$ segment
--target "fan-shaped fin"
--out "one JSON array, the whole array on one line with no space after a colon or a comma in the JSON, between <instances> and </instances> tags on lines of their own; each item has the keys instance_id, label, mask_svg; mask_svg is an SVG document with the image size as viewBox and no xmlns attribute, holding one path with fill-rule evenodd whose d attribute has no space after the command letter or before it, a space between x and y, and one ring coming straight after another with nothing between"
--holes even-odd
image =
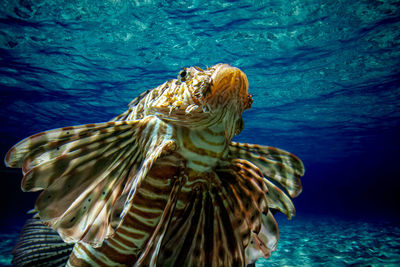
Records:
<instances>
[{"instance_id":1,"label":"fan-shaped fin","mask_svg":"<svg viewBox=\"0 0 400 267\"><path fill-rule=\"evenodd\" d=\"M115 209L120 211L122 203L126 203L124 210L128 209L133 195L152 165L161 154L174 148L173 142L168 137L165 123L153 116L147 116L143 120L133 121L123 121L68 127L49 131L28 138L15 145L8 153L6 159L10 166L23 166L26 172L22 184L23 189L27 191L33 191L44 189L37 200L36 205L40 218L48 225L55 229L66 242L84 242L96 247L100 245L104 239L112 235L114 231L111 225L118 227ZM125 213L119 216L120 222ZM114 220L111 224L111 214Z\"/></svg>"},{"instance_id":2,"label":"fan-shaped fin","mask_svg":"<svg viewBox=\"0 0 400 267\"><path fill-rule=\"evenodd\" d=\"M265 184L268 189L265 191L268 202L268 207L274 209L281 211L283 213L290 219L294 216L295 212L295 208L290 198L278 187L271 182L267 178L263 178ZM231 162L240 169L244 172L244 171L251 175L259 177L263 177L263 175L258 167L246 160L240 159L235 159Z\"/></svg>"},{"instance_id":3,"label":"fan-shaped fin","mask_svg":"<svg viewBox=\"0 0 400 267\"><path fill-rule=\"evenodd\" d=\"M246 264L250 264L255 262L261 257L267 258L270 257L272 251L276 250L279 234L278 226L270 210L267 214L262 214L262 226L260 232L257 234L252 232L251 242L246 248L245 252L246 258Z\"/></svg>"},{"instance_id":4,"label":"fan-shaped fin","mask_svg":"<svg viewBox=\"0 0 400 267\"><path fill-rule=\"evenodd\" d=\"M252 162L261 170L264 176L270 178L281 185L289 194L292 198L298 196L302 190L300 177L304 175L304 166L300 159L288 152L277 148L244 143L231 142L229 149L231 158L241 158Z\"/></svg>"},{"instance_id":5,"label":"fan-shaped fin","mask_svg":"<svg viewBox=\"0 0 400 267\"><path fill-rule=\"evenodd\" d=\"M52 130L36 134L24 139L12 147L8 152L5 158L5 162L7 166L16 168L25 166L25 171L29 171L29 169L37 165L61 155L71 147L65 144L73 144L75 150L87 146L94 141L99 142L99 135L103 138L107 138L115 136L116 127L120 132L132 129L132 122L129 123L125 121L123 122L110 122L67 127ZM74 141L78 141L78 143L73 143Z\"/></svg>"},{"instance_id":6,"label":"fan-shaped fin","mask_svg":"<svg viewBox=\"0 0 400 267\"><path fill-rule=\"evenodd\" d=\"M128 155L122 155L121 152L132 153L139 152L137 147L135 133L131 128L136 126L132 124L129 130L115 130L113 134L108 134L105 136L95 132L92 136L72 141L52 150L52 144L48 144L45 148L41 148L40 151L49 147L48 151L41 153L36 152L29 155L24 164L26 172L22 183L22 189L25 191L35 191L45 189L61 176L65 176L76 171L77 168L82 168L82 172L93 172L100 173L106 166L111 164L115 161L122 160ZM140 160L137 153L133 161Z\"/></svg>"},{"instance_id":7,"label":"fan-shaped fin","mask_svg":"<svg viewBox=\"0 0 400 267\"><path fill-rule=\"evenodd\" d=\"M269 228L269 224L263 224L263 214L268 215L267 198L265 194L267 189L262 176L254 175L244 171L234 164L231 168L212 173L195 176L180 176L180 186L176 185L170 196L169 207L165 209L163 217L148 243L137 264L164 266L243 266L247 261L245 254L245 249L250 243L252 236L260 234L264 226ZM277 236L275 235L272 241L270 235L264 235L256 238L262 241L268 249L272 250L276 244ZM277 232L276 228L268 231L264 229L263 232ZM208 175L205 180L204 175Z\"/></svg>"}]
</instances>

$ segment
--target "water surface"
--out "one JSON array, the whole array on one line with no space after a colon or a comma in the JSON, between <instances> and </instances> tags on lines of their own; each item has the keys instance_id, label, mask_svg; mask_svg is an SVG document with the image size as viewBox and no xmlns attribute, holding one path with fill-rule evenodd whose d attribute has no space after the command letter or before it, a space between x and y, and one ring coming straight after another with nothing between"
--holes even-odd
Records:
<instances>
[{"instance_id":1,"label":"water surface","mask_svg":"<svg viewBox=\"0 0 400 267\"><path fill-rule=\"evenodd\" d=\"M0 2L0 122L0 149L2 155L20 139L40 131L63 126L106 121L125 110L128 103L142 91L155 87L167 80L176 77L181 68L194 65L205 67L222 61L239 67L247 74L254 99L253 108L244 113L245 129L235 140L281 147L299 156L305 163L304 192L294 201L299 219L282 223L279 248L268 261L259 261L258 265L269 264L278 266L319 265L374 265L399 264L399 230L392 222L398 221L400 213L398 153L400 146L400 5L398 1L239 1L131 1L119 0L87 1L21 0ZM18 230L9 230L22 225L26 217L25 212L34 206L35 194L20 192L21 171L7 170L3 166L0 170L3 184L1 188L1 214L3 255L9 263L9 252Z\"/></svg>"}]
</instances>

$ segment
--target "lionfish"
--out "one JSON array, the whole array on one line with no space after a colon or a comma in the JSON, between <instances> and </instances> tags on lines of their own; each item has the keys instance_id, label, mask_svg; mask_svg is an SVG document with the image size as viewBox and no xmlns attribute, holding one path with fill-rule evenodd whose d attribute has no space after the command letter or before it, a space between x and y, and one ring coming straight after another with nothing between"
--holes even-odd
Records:
<instances>
[{"instance_id":1,"label":"lionfish","mask_svg":"<svg viewBox=\"0 0 400 267\"><path fill-rule=\"evenodd\" d=\"M302 190L300 178L304 173L303 164L297 157L281 149L253 144L233 142L232 138L243 130L242 112L251 106L253 100L248 91L247 76L239 69L226 64L218 64L204 70L198 67L183 68L177 77L141 94L131 102L127 111L108 122L60 128L36 134L17 143L7 154L5 160L7 166L23 168L22 191L43 191L36 200L36 219L29 219L13 252L15 265L82 266L245 266L262 257L268 257L276 248L278 240L278 227L272 213L279 210L290 219L296 211L290 198L298 196Z\"/></svg>"}]
</instances>

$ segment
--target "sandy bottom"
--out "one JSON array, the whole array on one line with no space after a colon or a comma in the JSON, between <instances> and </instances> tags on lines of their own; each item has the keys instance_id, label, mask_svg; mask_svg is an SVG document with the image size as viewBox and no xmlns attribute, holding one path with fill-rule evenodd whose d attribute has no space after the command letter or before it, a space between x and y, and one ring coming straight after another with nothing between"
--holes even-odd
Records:
<instances>
[{"instance_id":1,"label":"sandy bottom","mask_svg":"<svg viewBox=\"0 0 400 267\"><path fill-rule=\"evenodd\" d=\"M280 227L280 238L277 251L274 252L269 259L261 259L256 263L256 267L267 266L375 266L400 266L400 225L392 221L379 220L379 221L350 220L339 218L310 216L306 217L294 218L291 222L281 217L277 220Z\"/></svg>"},{"instance_id":2,"label":"sandy bottom","mask_svg":"<svg viewBox=\"0 0 400 267\"><path fill-rule=\"evenodd\" d=\"M256 267L267 266L381 266L400 266L400 224L390 221L381 220L377 221L351 220L339 218L316 216L310 216L296 217L290 222L283 217L279 216L277 219L280 229L280 239L277 251L273 252L269 259L261 259L256 263ZM20 229L16 227L2 228L8 232L0 233L0 266L11 266L11 251L18 238Z\"/></svg>"}]
</instances>

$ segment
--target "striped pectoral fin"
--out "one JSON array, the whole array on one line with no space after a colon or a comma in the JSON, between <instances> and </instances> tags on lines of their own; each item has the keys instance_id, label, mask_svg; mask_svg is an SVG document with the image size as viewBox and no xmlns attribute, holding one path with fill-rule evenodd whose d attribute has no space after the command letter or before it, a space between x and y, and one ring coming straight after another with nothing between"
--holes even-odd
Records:
<instances>
[{"instance_id":1,"label":"striped pectoral fin","mask_svg":"<svg viewBox=\"0 0 400 267\"><path fill-rule=\"evenodd\" d=\"M246 264L254 263L260 257L269 257L271 252L275 250L278 240L278 227L269 208L280 208L286 214L292 211L287 206L293 206L289 198L281 191L279 198L272 198L276 193L265 180L260 170L253 164L247 160L239 159L233 159L231 168L234 172L234 176L236 179L231 181L231 188L235 188L237 192L242 192L241 194L235 193L238 199L237 202L245 203L252 199L250 204L240 205L243 214L248 214L247 219L249 222L254 221L258 224L248 225L251 230L250 241L245 244ZM242 215L243 219L247 217ZM281 200L286 200L286 202Z\"/></svg>"},{"instance_id":2,"label":"striped pectoral fin","mask_svg":"<svg viewBox=\"0 0 400 267\"><path fill-rule=\"evenodd\" d=\"M132 128L136 126L138 121L123 121L119 122L111 122L74 126L61 128L39 133L24 139L12 147L8 152L5 158L5 162L8 167L19 168L23 168L23 172L27 172L36 166L46 163L66 154L77 157L88 154L88 152L97 151L106 145L114 142L118 139L120 140L132 136Z\"/></svg>"},{"instance_id":3,"label":"striped pectoral fin","mask_svg":"<svg viewBox=\"0 0 400 267\"><path fill-rule=\"evenodd\" d=\"M271 254L271 252L276 250L279 234L278 226L271 212L262 215L262 226L260 232L257 234L252 232L251 240L250 244L246 248L245 252L246 256L246 264L251 264L258 260L260 257L269 258Z\"/></svg>"},{"instance_id":4,"label":"striped pectoral fin","mask_svg":"<svg viewBox=\"0 0 400 267\"><path fill-rule=\"evenodd\" d=\"M255 177L239 172L233 169L222 170L204 180L199 180L183 186L183 189L179 192L178 201L184 204L182 210L176 209L173 213L170 222L167 226L159 246L157 257L157 265L166 266L243 266L247 262L245 251L251 240L253 233L259 233L262 228L262 213L268 214L267 200L264 193L266 189L261 176Z\"/></svg>"},{"instance_id":5,"label":"striped pectoral fin","mask_svg":"<svg viewBox=\"0 0 400 267\"><path fill-rule=\"evenodd\" d=\"M238 158L245 159L255 164L262 171L263 175L280 184L288 193L292 198L297 196L301 193L302 189L300 177L304 175L304 166L300 159L288 152L274 147L270 147L252 144L231 142L229 149L231 158Z\"/></svg>"},{"instance_id":6,"label":"striped pectoral fin","mask_svg":"<svg viewBox=\"0 0 400 267\"><path fill-rule=\"evenodd\" d=\"M174 193L175 198L173 208L169 209L167 220L161 220L159 230L155 232L154 236L148 244L138 266L142 264L145 266L174 266L243 266L245 261L244 254L244 248L241 235L243 231L250 237L250 230L240 228L240 224L234 215L232 207L226 208L225 195L217 190L217 186L208 187L204 184L189 190L178 190ZM177 202L184 203L183 208L178 208Z\"/></svg>"},{"instance_id":7,"label":"striped pectoral fin","mask_svg":"<svg viewBox=\"0 0 400 267\"><path fill-rule=\"evenodd\" d=\"M137 130L141 123L137 122L118 122L102 123L95 125L86 125L57 129L49 132L49 138L44 134L41 141L28 138L15 146L15 151L27 150L26 155L20 157L25 159L23 165L26 172L22 182L22 188L26 191L34 191L44 189L36 201L36 208L42 221L57 231L66 242L85 242L95 246L100 245L104 239L113 234L113 230L110 224L110 214L116 201L121 194L128 180L141 163L141 157L138 152L137 137ZM22 155L20 152L14 155Z\"/></svg>"},{"instance_id":8,"label":"striped pectoral fin","mask_svg":"<svg viewBox=\"0 0 400 267\"><path fill-rule=\"evenodd\" d=\"M240 159L234 159L232 162L236 168L237 172L244 174L251 177L256 177L257 181L260 181L260 178L263 182L264 186L262 187L266 196L269 209L275 209L280 211L286 215L290 219L295 213L295 208L292 201L281 189L264 177L260 169L255 165L251 162L246 160Z\"/></svg>"},{"instance_id":9,"label":"striped pectoral fin","mask_svg":"<svg viewBox=\"0 0 400 267\"><path fill-rule=\"evenodd\" d=\"M151 154L151 148L146 145L147 138L157 144L153 149L161 150L167 142L144 137L144 132L147 136L158 136L151 132L160 127L154 127L154 118L146 118L138 121L124 121L112 122L63 128L54 130L25 139L13 147L7 155L6 160L9 166L16 167L23 166L25 174L21 187L26 191L34 191L44 189L37 200L36 207L42 220L58 232L63 239L68 242L84 242L96 246L100 246L104 239L113 234L110 220L116 218L110 218L116 208L120 209L121 196L128 197L128 192L134 192L139 183L136 178L142 179L161 152L154 157L144 160L145 155ZM142 151L146 148L146 154Z\"/></svg>"},{"instance_id":10,"label":"striped pectoral fin","mask_svg":"<svg viewBox=\"0 0 400 267\"><path fill-rule=\"evenodd\" d=\"M212 175L187 182L180 176L181 185L175 185L164 213L153 236L148 243L137 264L164 266L244 266L248 261L245 252L255 234L257 240L269 250L273 250L276 245L277 237L277 228L272 229L270 224L264 222L263 216L273 216L268 214L267 197L265 193L267 189L262 176L256 173L251 173L232 164L231 168L220 170Z\"/></svg>"}]
</instances>

